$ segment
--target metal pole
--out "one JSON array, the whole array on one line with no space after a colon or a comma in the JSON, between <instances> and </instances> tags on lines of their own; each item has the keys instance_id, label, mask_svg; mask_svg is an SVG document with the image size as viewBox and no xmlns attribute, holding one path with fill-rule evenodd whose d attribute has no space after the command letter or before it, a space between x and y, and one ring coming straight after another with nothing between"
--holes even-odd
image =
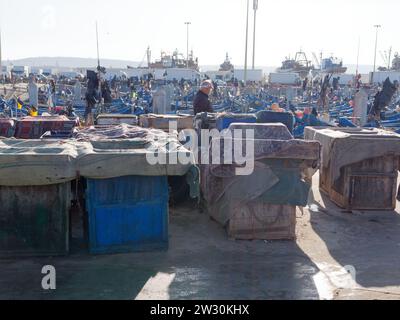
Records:
<instances>
[{"instance_id":1,"label":"metal pole","mask_svg":"<svg viewBox=\"0 0 400 320\"><path fill-rule=\"evenodd\" d=\"M1 32L1 28L0 30L0 77L1 81L3 77L2 62L2 43Z\"/></svg>"},{"instance_id":2,"label":"metal pole","mask_svg":"<svg viewBox=\"0 0 400 320\"><path fill-rule=\"evenodd\" d=\"M185 22L185 23L187 27L187 68L189 68L189 24L190 26L191 22Z\"/></svg>"},{"instance_id":3,"label":"metal pole","mask_svg":"<svg viewBox=\"0 0 400 320\"><path fill-rule=\"evenodd\" d=\"M247 0L247 8L246 25L246 35L245 52L245 57L244 74L244 83L246 86L247 80L247 64L248 46L248 32L249 14L249 0Z\"/></svg>"},{"instance_id":4,"label":"metal pole","mask_svg":"<svg viewBox=\"0 0 400 320\"><path fill-rule=\"evenodd\" d=\"M255 57L256 39L256 19L258 7L258 0L253 0L254 19L254 24L253 41L253 53L252 68L254 71L255 67Z\"/></svg>"},{"instance_id":5,"label":"metal pole","mask_svg":"<svg viewBox=\"0 0 400 320\"><path fill-rule=\"evenodd\" d=\"M374 26L376 29L376 38L375 45L374 62L374 66L373 73L371 79L372 85L373 83L374 77L376 69L376 55L377 51L378 35L378 31L381 26L382 25L374 25Z\"/></svg>"}]
</instances>

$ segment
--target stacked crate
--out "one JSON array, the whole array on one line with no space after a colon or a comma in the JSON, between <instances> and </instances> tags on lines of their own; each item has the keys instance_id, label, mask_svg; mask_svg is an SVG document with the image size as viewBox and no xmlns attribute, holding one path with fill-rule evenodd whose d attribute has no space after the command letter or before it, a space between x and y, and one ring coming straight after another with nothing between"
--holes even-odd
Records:
<instances>
[{"instance_id":1,"label":"stacked crate","mask_svg":"<svg viewBox=\"0 0 400 320\"><path fill-rule=\"evenodd\" d=\"M400 135L379 129L306 127L305 138L311 140L319 140L324 150L320 171L320 189L329 196L330 200L342 208L350 210L394 210L396 206L397 185L400 153Z\"/></svg>"},{"instance_id":2,"label":"stacked crate","mask_svg":"<svg viewBox=\"0 0 400 320\"><path fill-rule=\"evenodd\" d=\"M221 224L227 227L228 235L233 238L246 240L255 239L270 240L295 239L296 207L306 205L310 186L302 179L302 170L309 166L317 165L319 159L320 145L316 142L307 142L293 139L286 126L282 124L252 124L236 123L230 125L229 130L242 129L245 136L246 130L254 130L254 141L247 136L242 139L243 151L247 143L254 143L254 170L250 175L239 176L235 173L238 166L234 164L210 165L202 164L201 188L207 209L212 218ZM222 142L213 140L212 144ZM220 149L224 154L223 144Z\"/></svg>"},{"instance_id":3,"label":"stacked crate","mask_svg":"<svg viewBox=\"0 0 400 320\"><path fill-rule=\"evenodd\" d=\"M72 133L73 129L77 124L75 120L71 120L64 116L53 116L49 117L26 117L21 119L17 122L15 134L15 138L20 139L38 139L47 132L68 132Z\"/></svg>"},{"instance_id":4,"label":"stacked crate","mask_svg":"<svg viewBox=\"0 0 400 320\"><path fill-rule=\"evenodd\" d=\"M170 127L170 123L176 123L177 130L193 129L193 121L194 117L189 115L163 115L147 114L139 116L139 123L141 127L148 128L152 128L169 131Z\"/></svg>"},{"instance_id":5,"label":"stacked crate","mask_svg":"<svg viewBox=\"0 0 400 320\"><path fill-rule=\"evenodd\" d=\"M32 140L23 141L14 139L1 139L0 144L0 238L0 256L41 256L66 255L69 251L69 213L72 199L71 182L75 179L76 171L72 159L76 150L60 142L56 142Z\"/></svg>"},{"instance_id":6,"label":"stacked crate","mask_svg":"<svg viewBox=\"0 0 400 320\"><path fill-rule=\"evenodd\" d=\"M11 119L0 119L0 137L2 137L9 138L14 136L15 128L15 121Z\"/></svg>"}]
</instances>

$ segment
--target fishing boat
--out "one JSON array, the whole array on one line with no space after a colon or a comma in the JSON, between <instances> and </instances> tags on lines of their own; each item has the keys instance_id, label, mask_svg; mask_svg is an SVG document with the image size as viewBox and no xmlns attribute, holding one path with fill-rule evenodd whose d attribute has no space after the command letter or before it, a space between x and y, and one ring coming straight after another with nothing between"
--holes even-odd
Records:
<instances>
[{"instance_id":1,"label":"fishing boat","mask_svg":"<svg viewBox=\"0 0 400 320\"><path fill-rule=\"evenodd\" d=\"M165 52L161 52L161 56L159 60L157 60L153 63L149 61L148 64L149 68L153 69L157 69L180 68L187 68L199 71L198 58L194 58L193 50L190 53L188 59L185 58L183 54L182 54L176 49L171 56Z\"/></svg>"},{"instance_id":2,"label":"fishing boat","mask_svg":"<svg viewBox=\"0 0 400 320\"><path fill-rule=\"evenodd\" d=\"M348 68L343 66L343 61L335 57L329 57L321 60L321 71L324 73L328 73L341 74L346 72Z\"/></svg>"},{"instance_id":3,"label":"fishing boat","mask_svg":"<svg viewBox=\"0 0 400 320\"><path fill-rule=\"evenodd\" d=\"M233 71L234 69L234 65L232 64L228 55L228 52L226 55L226 58L224 62L220 66L220 67L219 71Z\"/></svg>"},{"instance_id":4,"label":"fishing boat","mask_svg":"<svg viewBox=\"0 0 400 320\"><path fill-rule=\"evenodd\" d=\"M294 59L291 59L290 56L286 58L286 60L282 62L282 67L277 69L277 72L282 73L298 73L301 77L305 77L308 75L310 71L314 70L314 66L313 66L311 61L308 60L306 55L304 51L301 51L297 52Z\"/></svg>"}]
</instances>

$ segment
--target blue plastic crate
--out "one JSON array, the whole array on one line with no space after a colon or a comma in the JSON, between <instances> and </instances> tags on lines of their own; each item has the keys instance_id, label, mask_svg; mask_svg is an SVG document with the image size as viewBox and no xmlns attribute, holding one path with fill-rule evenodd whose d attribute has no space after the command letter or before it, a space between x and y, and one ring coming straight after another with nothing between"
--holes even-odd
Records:
<instances>
[{"instance_id":1,"label":"blue plastic crate","mask_svg":"<svg viewBox=\"0 0 400 320\"><path fill-rule=\"evenodd\" d=\"M105 254L160 250L168 249L168 184L167 177L128 176L116 178L99 180L87 179L86 202L88 214L89 244L89 252L95 254Z\"/></svg>"},{"instance_id":2,"label":"blue plastic crate","mask_svg":"<svg viewBox=\"0 0 400 320\"><path fill-rule=\"evenodd\" d=\"M225 114L227 115L222 115L217 118L216 123L216 128L220 131L225 130L223 129L228 129L231 124L234 123L256 123L257 119L255 115L249 114Z\"/></svg>"}]
</instances>

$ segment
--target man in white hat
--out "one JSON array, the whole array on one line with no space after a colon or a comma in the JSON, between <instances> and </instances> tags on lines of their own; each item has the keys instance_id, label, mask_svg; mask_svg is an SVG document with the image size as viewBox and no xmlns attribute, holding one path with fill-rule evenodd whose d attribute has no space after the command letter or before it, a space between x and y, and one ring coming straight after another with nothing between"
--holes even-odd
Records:
<instances>
[{"instance_id":1,"label":"man in white hat","mask_svg":"<svg viewBox=\"0 0 400 320\"><path fill-rule=\"evenodd\" d=\"M213 88L213 83L209 80L205 80L201 85L200 89L196 95L193 102L194 112L195 115L199 113L205 112L209 112L210 113L214 112L210 102L209 99L209 95L210 95Z\"/></svg>"}]
</instances>

